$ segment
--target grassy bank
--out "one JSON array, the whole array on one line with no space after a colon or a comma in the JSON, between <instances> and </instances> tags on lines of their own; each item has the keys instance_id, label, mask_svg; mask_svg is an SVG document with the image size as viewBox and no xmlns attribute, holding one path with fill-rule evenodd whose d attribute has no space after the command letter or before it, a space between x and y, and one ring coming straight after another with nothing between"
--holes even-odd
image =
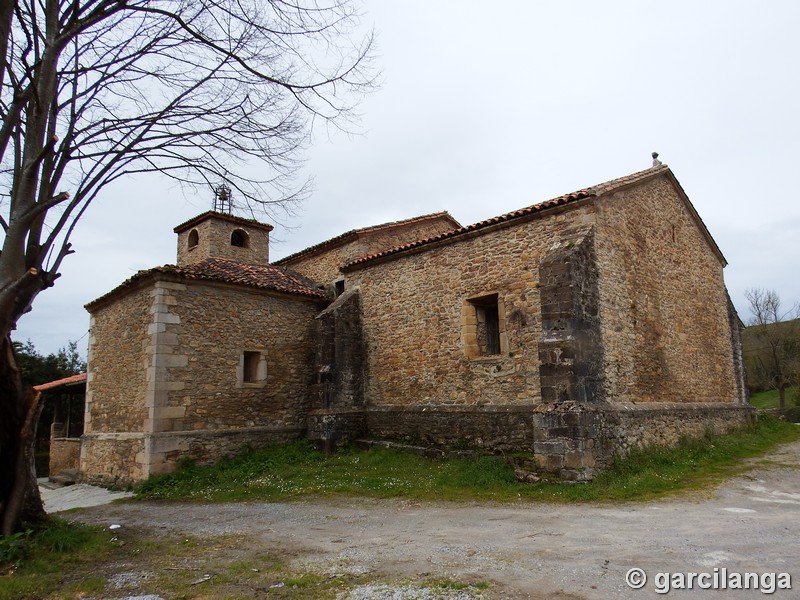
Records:
<instances>
[{"instance_id":1,"label":"grassy bank","mask_svg":"<svg viewBox=\"0 0 800 600\"><path fill-rule=\"evenodd\" d=\"M762 392L752 393L750 400L751 404L757 408L779 408L779 395L777 390L768 390ZM785 395L786 407L791 407L800 405L800 389L793 387L787 390Z\"/></svg>"},{"instance_id":2,"label":"grassy bank","mask_svg":"<svg viewBox=\"0 0 800 600\"><path fill-rule=\"evenodd\" d=\"M640 451L617 461L611 469L586 485L551 481L526 484L516 482L512 468L501 458L490 456L475 459L433 460L390 449L359 450L347 448L332 456L319 453L306 441L242 454L209 467L186 465L176 473L152 478L140 486L136 495L141 499L218 501L255 500L280 501L309 496L337 496L398 497L422 500L495 500L591 501L648 499L712 483L741 470L740 459L767 452L777 444L800 439L800 427L770 418L762 418L758 424L728 435L686 442L673 449L656 448Z\"/></svg>"},{"instance_id":3,"label":"grassy bank","mask_svg":"<svg viewBox=\"0 0 800 600\"><path fill-rule=\"evenodd\" d=\"M130 547L124 548L111 531L69 523L55 518L47 528L37 532L30 531L7 537L0 537L0 600L24 598L40 598L57 590L67 596L77 598L104 590L106 583L105 578L96 569L97 565L106 561L113 561L116 556L125 555L135 550Z\"/></svg>"}]
</instances>

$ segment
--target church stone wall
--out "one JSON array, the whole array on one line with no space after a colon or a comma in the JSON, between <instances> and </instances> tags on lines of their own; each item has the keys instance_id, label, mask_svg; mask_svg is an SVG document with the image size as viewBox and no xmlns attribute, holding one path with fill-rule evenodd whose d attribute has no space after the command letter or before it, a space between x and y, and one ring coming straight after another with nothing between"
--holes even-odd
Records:
<instances>
[{"instance_id":1,"label":"church stone wall","mask_svg":"<svg viewBox=\"0 0 800 600\"><path fill-rule=\"evenodd\" d=\"M84 434L113 431L120 432L142 432L147 413L145 402L147 378L146 349L150 342L149 326L152 321L153 289L149 286L137 290L121 298L117 301L97 309L91 316L87 371L87 385Z\"/></svg>"},{"instance_id":2,"label":"church stone wall","mask_svg":"<svg viewBox=\"0 0 800 600\"><path fill-rule=\"evenodd\" d=\"M754 413L744 400L743 374L733 315L722 277L722 260L668 172L661 172L593 198L500 223L396 255L339 270L354 259L451 229L452 222L438 219L362 232L342 246L302 256L284 264L321 283L331 284L344 275L346 292L325 312L321 302L218 284L162 279L94 309L90 347L86 427L80 465L90 478L126 482L173 469L181 457L208 463L241 448L288 441L306 433L327 447L364 435L439 445L466 444L497 450L529 451L537 468L584 480L617 456L653 444L669 445L752 421Z\"/></svg>"},{"instance_id":3,"label":"church stone wall","mask_svg":"<svg viewBox=\"0 0 800 600\"><path fill-rule=\"evenodd\" d=\"M178 322L174 328L177 338L172 353L186 356L186 364L169 369L167 381L183 384L169 391L166 403L176 415L168 430L212 430L261 426L302 429L308 400L308 387L313 378L314 318L320 308L317 302L220 286L193 284L176 293L171 312ZM266 371L258 382L244 382L241 370L243 353L247 351L260 353L265 362Z\"/></svg>"},{"instance_id":4,"label":"church stone wall","mask_svg":"<svg viewBox=\"0 0 800 600\"><path fill-rule=\"evenodd\" d=\"M308 409L308 391L313 375L313 320L320 306L314 301L226 286L160 280L94 311L89 367L86 426L81 457L81 468L88 480L124 483L174 469L181 457L207 463L240 450L245 444L257 446L288 441L302 434ZM256 354L258 359L252 382L245 374L245 352Z\"/></svg>"},{"instance_id":5,"label":"church stone wall","mask_svg":"<svg viewBox=\"0 0 800 600\"><path fill-rule=\"evenodd\" d=\"M364 394L370 407L392 406L403 407L437 405L468 407L507 406L531 406L542 401L538 350L543 337L539 266L565 239L582 238L595 222L592 205L584 204L557 213L489 231L436 247L428 246L425 251L365 265L346 273L348 284L360 288L369 378ZM491 355L479 352L477 341L481 320L475 316L487 299L495 298L499 320L500 353Z\"/></svg>"},{"instance_id":6,"label":"church stone wall","mask_svg":"<svg viewBox=\"0 0 800 600\"><path fill-rule=\"evenodd\" d=\"M599 268L600 312L604 350L606 397L615 402L737 402L740 398L734 364L727 296L723 280L722 265L675 188L666 177L659 177L633 188L625 189L598 200L596 247Z\"/></svg>"},{"instance_id":7,"label":"church stone wall","mask_svg":"<svg viewBox=\"0 0 800 600\"><path fill-rule=\"evenodd\" d=\"M708 430L719 432L752 421L752 410L741 402L721 260L701 232L694 217L668 177L656 177L635 187L583 204L436 246L345 269L348 287L359 287L369 376L365 391L365 426L369 435L440 444L463 442L496 449L532 449L540 467L580 479L632 448L655 444L673 445L683 437L696 437ZM475 351L480 324L469 305L482 306L495 297L500 320L500 352L489 356Z\"/></svg>"},{"instance_id":8,"label":"church stone wall","mask_svg":"<svg viewBox=\"0 0 800 600\"><path fill-rule=\"evenodd\" d=\"M395 226L389 226L358 234L356 238L343 244L324 251L310 253L282 263L310 279L328 285L333 284L336 280L341 278L340 267L358 258L390 249L398 246L446 232L454 229L452 221L442 217Z\"/></svg>"}]
</instances>

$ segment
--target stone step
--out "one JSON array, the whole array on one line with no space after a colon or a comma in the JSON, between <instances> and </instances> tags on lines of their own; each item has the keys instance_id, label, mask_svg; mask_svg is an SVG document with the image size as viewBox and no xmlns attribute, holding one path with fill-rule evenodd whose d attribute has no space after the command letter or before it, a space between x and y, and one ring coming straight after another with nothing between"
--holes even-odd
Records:
<instances>
[{"instance_id":1,"label":"stone step","mask_svg":"<svg viewBox=\"0 0 800 600\"><path fill-rule=\"evenodd\" d=\"M59 487L73 485L79 481L80 472L76 469L69 469L62 471L56 475L51 475L49 478L49 483L54 484Z\"/></svg>"}]
</instances>

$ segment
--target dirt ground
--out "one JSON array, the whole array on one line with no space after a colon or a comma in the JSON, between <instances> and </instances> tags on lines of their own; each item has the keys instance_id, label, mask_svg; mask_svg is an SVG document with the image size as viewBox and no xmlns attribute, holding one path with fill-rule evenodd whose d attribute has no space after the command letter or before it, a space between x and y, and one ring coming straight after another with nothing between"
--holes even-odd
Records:
<instances>
[{"instance_id":1,"label":"dirt ground","mask_svg":"<svg viewBox=\"0 0 800 600\"><path fill-rule=\"evenodd\" d=\"M95 507L65 514L68 518L95 524L121 526L119 531L138 530L158 535L185 535L219 544L220 551L243 559L257 552L268 552L301 571L325 574L366 574L372 584L404 582L410 585L435 579L482 584L479 592L464 592L460 598L543 598L590 599L662 597L657 586L658 573L704 572L721 576L730 572L790 573L793 590L776 590L773 598L800 598L800 442L784 446L767 461L753 461L752 470L717 489L656 502L592 505L437 503L365 499L282 503L178 504L128 503ZM696 589L691 592L673 590L670 596L696 595L712 598L762 598L762 591ZM625 576L631 568L642 568L649 578L643 589L630 589ZM374 589L348 598L397 598L426 597ZM135 583L120 590L135 591Z\"/></svg>"}]
</instances>

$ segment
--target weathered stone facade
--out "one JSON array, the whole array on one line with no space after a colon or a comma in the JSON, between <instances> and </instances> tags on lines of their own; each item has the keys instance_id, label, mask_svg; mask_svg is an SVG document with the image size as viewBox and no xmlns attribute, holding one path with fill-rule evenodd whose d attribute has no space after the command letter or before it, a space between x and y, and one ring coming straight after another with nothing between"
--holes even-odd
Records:
<instances>
[{"instance_id":1,"label":"weathered stone facade","mask_svg":"<svg viewBox=\"0 0 800 600\"><path fill-rule=\"evenodd\" d=\"M754 417L745 400L738 336L722 277L724 259L669 169L663 166L577 194L553 206L491 220L442 239L426 240L412 247L361 259L344 267L348 287L360 289L369 378L365 392L366 429L371 435L442 444L464 443L495 449L530 448L542 468L583 479L629 448L658 443L674 444L681 438L746 423ZM487 297L498 312L499 345L493 353L479 352L480 321L473 316Z\"/></svg>"},{"instance_id":2,"label":"weathered stone facade","mask_svg":"<svg viewBox=\"0 0 800 600\"><path fill-rule=\"evenodd\" d=\"M328 450L345 441L369 437L445 446L466 444L490 450L528 452L539 467L573 479L587 479L618 455L649 444L674 444L682 437L723 431L754 418L746 402L738 323L723 283L724 258L668 167L655 168L464 228L445 213L350 232L268 266L264 260L269 227L210 212L178 227L178 266L147 271L93 303L86 430L80 466L90 478L134 480L174 468L181 456L209 461L247 444L278 442L306 435Z\"/></svg>"},{"instance_id":3,"label":"weathered stone facade","mask_svg":"<svg viewBox=\"0 0 800 600\"><path fill-rule=\"evenodd\" d=\"M286 266L316 281L328 285L342 279L340 267L358 258L393 248L415 240L422 239L459 228L462 226L446 212L442 212L379 226L354 230L280 260L274 264Z\"/></svg>"},{"instance_id":4,"label":"weathered stone facade","mask_svg":"<svg viewBox=\"0 0 800 600\"><path fill-rule=\"evenodd\" d=\"M617 402L725 402L744 401L737 387L731 340L733 334L728 314L728 301L722 271L725 262L670 171L664 170L661 175L631 186L623 186L598 197L596 242L600 280L600 299L607 396Z\"/></svg>"},{"instance_id":5,"label":"weathered stone facade","mask_svg":"<svg viewBox=\"0 0 800 600\"><path fill-rule=\"evenodd\" d=\"M364 430L364 385L367 379L366 366L366 350L363 338L360 298L357 289L344 292L327 308L315 318L316 331L315 380L310 389L311 408L307 420L307 437L323 448L333 451L339 441L356 439Z\"/></svg>"},{"instance_id":6,"label":"weathered stone facade","mask_svg":"<svg viewBox=\"0 0 800 600\"><path fill-rule=\"evenodd\" d=\"M414 252L403 253L346 269L347 286L358 287L361 295L363 325L367 348L369 377L365 393L370 406L400 405L529 406L543 402L539 350L545 336L542 326L542 306L539 290L539 266L554 253L561 252L561 241L570 239L576 228L591 227L594 219L593 206L584 203L546 218L534 218L512 224L502 223ZM470 299L498 296L500 352L470 357L464 350L473 334L466 313L475 310ZM561 362L571 359L562 355Z\"/></svg>"},{"instance_id":7,"label":"weathered stone facade","mask_svg":"<svg viewBox=\"0 0 800 600\"><path fill-rule=\"evenodd\" d=\"M269 233L274 227L265 224L217 213L205 213L178 226L173 230L178 234L177 263L180 267L212 256L226 258L254 264L269 264Z\"/></svg>"},{"instance_id":8,"label":"weathered stone facade","mask_svg":"<svg viewBox=\"0 0 800 600\"><path fill-rule=\"evenodd\" d=\"M109 481L132 481L173 469L181 457L207 462L240 450L243 445L261 446L297 438L304 432L308 401L307 387L313 376L314 318L321 308L322 293L299 295L212 280L196 280L179 270L155 270L140 277L116 293L92 303L92 331L89 356L86 419L81 468L90 478ZM248 354L255 357L252 378L248 378L246 360ZM228 221L220 219L217 226Z\"/></svg>"},{"instance_id":9,"label":"weathered stone facade","mask_svg":"<svg viewBox=\"0 0 800 600\"><path fill-rule=\"evenodd\" d=\"M50 443L48 472L51 476L56 475L66 470L79 469L80 463L81 440L78 438L71 438L51 436Z\"/></svg>"}]
</instances>

